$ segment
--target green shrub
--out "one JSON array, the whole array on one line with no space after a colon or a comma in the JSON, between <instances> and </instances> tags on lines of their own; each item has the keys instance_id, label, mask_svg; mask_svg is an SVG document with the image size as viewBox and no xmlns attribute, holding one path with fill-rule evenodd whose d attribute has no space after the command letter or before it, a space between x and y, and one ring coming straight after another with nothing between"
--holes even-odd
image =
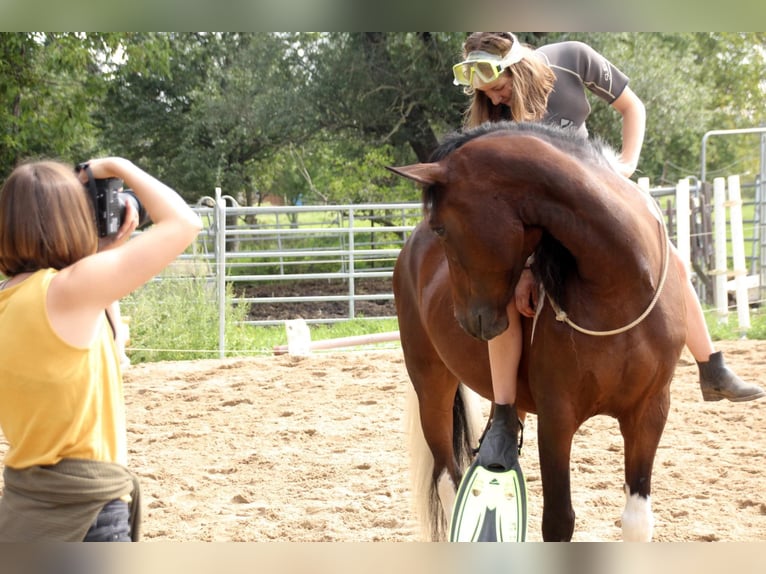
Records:
<instances>
[{"instance_id":1,"label":"green shrub","mask_svg":"<svg viewBox=\"0 0 766 574\"><path fill-rule=\"evenodd\" d=\"M713 309L708 309L705 314L706 320L711 337L714 341L721 340L734 340L744 338L759 340L766 339L766 314L763 313L760 308L750 308L750 328L744 332L739 326L737 313L736 309L730 309L728 315L723 321L719 319L717 312Z\"/></svg>"},{"instance_id":2,"label":"green shrub","mask_svg":"<svg viewBox=\"0 0 766 574\"><path fill-rule=\"evenodd\" d=\"M132 363L213 358L219 358L219 318L215 283L205 278L182 278L166 277L149 283L121 301L122 314L130 320L131 340L127 351ZM272 354L275 346L288 344L284 326L255 326L243 324L247 317L247 310L244 306L232 304L232 289L230 283L226 288L225 331L225 356ZM312 341L397 330L396 319L365 319L361 318L327 325L310 325Z\"/></svg>"},{"instance_id":3,"label":"green shrub","mask_svg":"<svg viewBox=\"0 0 766 574\"><path fill-rule=\"evenodd\" d=\"M131 340L128 353L133 363L164 360L182 360L216 357L219 346L219 317L215 284L203 278L180 278L166 277L147 284L122 301L122 315L130 317ZM235 323L246 318L246 309L228 304L225 310L225 335L227 346L235 348L252 343L244 327ZM230 286L227 290L227 298L231 297Z\"/></svg>"}]
</instances>

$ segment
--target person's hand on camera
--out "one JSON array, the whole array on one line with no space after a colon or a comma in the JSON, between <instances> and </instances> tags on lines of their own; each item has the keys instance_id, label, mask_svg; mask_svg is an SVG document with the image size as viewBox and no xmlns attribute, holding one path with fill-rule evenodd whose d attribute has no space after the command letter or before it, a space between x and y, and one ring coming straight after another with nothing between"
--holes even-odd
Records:
<instances>
[{"instance_id":1,"label":"person's hand on camera","mask_svg":"<svg viewBox=\"0 0 766 574\"><path fill-rule=\"evenodd\" d=\"M132 202L125 202L125 212L124 221L117 232L114 236L100 237L98 250L102 251L120 246L126 242L137 228L139 221L139 215Z\"/></svg>"},{"instance_id":2,"label":"person's hand on camera","mask_svg":"<svg viewBox=\"0 0 766 574\"><path fill-rule=\"evenodd\" d=\"M106 179L120 176L115 171L116 164L119 162L126 162L127 160L115 157L106 157L104 158L97 158L88 160L86 163L90 168L93 175L94 179ZM85 170L80 170L78 174L78 179L86 185L88 181L88 177Z\"/></svg>"}]
</instances>

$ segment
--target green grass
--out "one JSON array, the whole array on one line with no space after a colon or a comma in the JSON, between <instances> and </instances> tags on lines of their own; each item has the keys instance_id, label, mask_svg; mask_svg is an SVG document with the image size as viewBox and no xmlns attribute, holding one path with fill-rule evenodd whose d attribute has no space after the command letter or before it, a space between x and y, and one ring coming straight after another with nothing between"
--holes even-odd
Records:
<instances>
[{"instance_id":1,"label":"green grass","mask_svg":"<svg viewBox=\"0 0 766 574\"><path fill-rule=\"evenodd\" d=\"M129 318L131 337L128 353L133 363L152 361L192 359L215 356L211 352L218 349L218 311L214 284L206 282L205 278L179 279L167 277L160 281L153 281L134 292L121 302L122 315ZM226 338L241 345L245 334L236 328L235 321L242 319L245 310L231 307L226 310L227 323Z\"/></svg>"},{"instance_id":2,"label":"green grass","mask_svg":"<svg viewBox=\"0 0 766 574\"><path fill-rule=\"evenodd\" d=\"M169 278L149 283L121 301L122 315L129 318L131 340L127 351L132 363L219 358L219 318L214 285L203 278L179 279ZM240 323L246 319L245 307L231 304L231 286L228 287L225 315L225 356L272 354L275 346L288 344L285 326L254 326ZM311 341L398 330L396 319L366 319L362 318L328 325L310 325Z\"/></svg>"},{"instance_id":3,"label":"green grass","mask_svg":"<svg viewBox=\"0 0 766 574\"><path fill-rule=\"evenodd\" d=\"M122 302L123 315L130 316L131 340L128 352L133 363L216 358L220 356L218 338L218 310L213 286L202 279L166 279L145 285ZM225 356L271 355L275 346L288 344L285 326L256 326L241 324L245 317L245 309L228 303L225 313ZM360 318L339 323L310 325L311 340L315 341L391 331L396 331L398 327L396 319L368 319ZM745 336L751 339L766 339L766 314L759 309L751 309L751 328L744 334L739 330L736 310L730 311L726 322L720 323L714 309L706 310L706 319L713 340L735 340ZM368 348L395 348L396 343L382 343Z\"/></svg>"},{"instance_id":4,"label":"green grass","mask_svg":"<svg viewBox=\"0 0 766 574\"><path fill-rule=\"evenodd\" d=\"M750 329L743 331L739 326L738 321L738 317L736 309L730 310L727 317L722 321L718 317L717 312L713 309L706 310L705 315L706 320L711 337L714 341L721 340L734 340L743 338L758 340L762 340L766 339L766 312L759 308L750 308Z\"/></svg>"}]
</instances>

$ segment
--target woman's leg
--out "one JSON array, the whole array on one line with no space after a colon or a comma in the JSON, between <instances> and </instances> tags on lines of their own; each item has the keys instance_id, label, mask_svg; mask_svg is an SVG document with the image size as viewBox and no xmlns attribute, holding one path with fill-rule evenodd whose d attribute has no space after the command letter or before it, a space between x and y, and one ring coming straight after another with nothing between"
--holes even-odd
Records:
<instances>
[{"instance_id":1,"label":"woman's leg","mask_svg":"<svg viewBox=\"0 0 766 574\"><path fill-rule=\"evenodd\" d=\"M520 420L515 406L518 370L522 349L522 340L521 317L513 299L507 308L509 323L507 330L488 342L488 347L494 399L492 424L482 439L478 455L479 463L486 467L500 467L507 470L513 467L518 459L518 434L520 426Z\"/></svg>"},{"instance_id":2,"label":"woman's leg","mask_svg":"<svg viewBox=\"0 0 766 574\"><path fill-rule=\"evenodd\" d=\"M684 280L685 292L687 334L686 343L687 347L696 360L699 371L701 392L705 401L717 401L725 398L734 402L742 402L756 399L766 396L766 391L757 385L744 382L725 365L721 352L716 352L708 330L701 304L686 272L686 268L674 249L676 261Z\"/></svg>"},{"instance_id":3,"label":"woman's leg","mask_svg":"<svg viewBox=\"0 0 766 574\"><path fill-rule=\"evenodd\" d=\"M513 299L507 308L508 320L508 328L501 334L489 341L488 348L494 398L494 404L514 404L516 400L517 377L522 349L522 340L521 317Z\"/></svg>"}]
</instances>

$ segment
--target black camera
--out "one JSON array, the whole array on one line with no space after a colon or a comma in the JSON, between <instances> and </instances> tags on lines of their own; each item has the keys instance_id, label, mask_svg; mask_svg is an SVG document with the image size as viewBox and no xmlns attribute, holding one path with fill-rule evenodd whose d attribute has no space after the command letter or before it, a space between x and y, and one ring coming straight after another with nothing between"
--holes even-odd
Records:
<instances>
[{"instance_id":1,"label":"black camera","mask_svg":"<svg viewBox=\"0 0 766 574\"><path fill-rule=\"evenodd\" d=\"M88 182L83 184L94 209L95 219L99 237L107 237L116 235L125 219L126 205L129 201L133 206L139 216L138 228L149 221L145 210L131 189L122 189L122 181L116 178L95 179L87 162L76 165L75 172L85 171L88 177Z\"/></svg>"}]
</instances>

